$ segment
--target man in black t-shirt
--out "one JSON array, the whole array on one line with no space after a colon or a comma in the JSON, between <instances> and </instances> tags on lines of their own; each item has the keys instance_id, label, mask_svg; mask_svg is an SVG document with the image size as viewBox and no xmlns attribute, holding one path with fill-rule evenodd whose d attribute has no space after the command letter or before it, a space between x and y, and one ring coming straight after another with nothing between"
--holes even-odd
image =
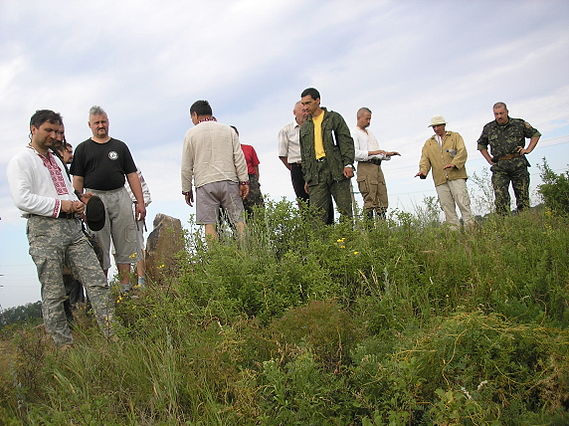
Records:
<instances>
[{"instance_id":1,"label":"man in black t-shirt","mask_svg":"<svg viewBox=\"0 0 569 426\"><path fill-rule=\"evenodd\" d=\"M93 106L90 110L88 124L92 132L93 136L77 146L71 168L74 188L80 193L84 191L93 193L101 198L105 206L105 226L99 231L95 232L96 239L103 251L103 268L107 274L110 264L110 242L112 238L115 249L115 260L119 273L121 286L123 291L129 291L131 287L129 281L130 265L137 262L137 247L135 219L132 215L132 202L124 186L126 178L136 199L136 220L143 220L146 213L140 181L136 172L137 169L127 146L124 142L110 137L108 133L109 127L108 116L101 107Z\"/></svg>"}]
</instances>

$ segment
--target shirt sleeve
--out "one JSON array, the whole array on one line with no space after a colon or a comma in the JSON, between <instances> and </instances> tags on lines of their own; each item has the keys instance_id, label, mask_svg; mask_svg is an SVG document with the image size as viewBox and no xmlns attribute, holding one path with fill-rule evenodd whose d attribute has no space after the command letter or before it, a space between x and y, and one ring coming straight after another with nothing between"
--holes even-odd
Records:
<instances>
[{"instance_id":1,"label":"shirt sleeve","mask_svg":"<svg viewBox=\"0 0 569 426\"><path fill-rule=\"evenodd\" d=\"M480 150L487 150L488 146L488 135L487 126L484 126L482 133L477 142L477 149Z\"/></svg>"},{"instance_id":2,"label":"shirt sleeve","mask_svg":"<svg viewBox=\"0 0 569 426\"><path fill-rule=\"evenodd\" d=\"M181 176L182 192L188 192L192 190L193 176L193 167L194 155L191 143L190 135L189 130L185 137L183 144L182 156L181 161Z\"/></svg>"},{"instance_id":3,"label":"shirt sleeve","mask_svg":"<svg viewBox=\"0 0 569 426\"><path fill-rule=\"evenodd\" d=\"M27 213L50 217L57 217L61 209L61 200L53 197L44 196L34 193L33 189L34 171L26 161L26 157L15 157L9 163L7 169L7 174L11 196L17 208Z\"/></svg>"},{"instance_id":4,"label":"shirt sleeve","mask_svg":"<svg viewBox=\"0 0 569 426\"><path fill-rule=\"evenodd\" d=\"M420 161L419 165L420 171L426 174L428 174L431 168L431 164L430 159L428 153L428 141L426 141L422 149L422 152Z\"/></svg>"},{"instance_id":5,"label":"shirt sleeve","mask_svg":"<svg viewBox=\"0 0 569 426\"><path fill-rule=\"evenodd\" d=\"M84 162L84 143L80 143L75 149L73 159L70 168L70 174L74 176L78 176L85 177Z\"/></svg>"},{"instance_id":6,"label":"shirt sleeve","mask_svg":"<svg viewBox=\"0 0 569 426\"><path fill-rule=\"evenodd\" d=\"M288 135L288 126L285 126L279 131L278 136L278 156L281 157L287 157L288 159L288 142L289 144Z\"/></svg>"},{"instance_id":7,"label":"shirt sleeve","mask_svg":"<svg viewBox=\"0 0 569 426\"><path fill-rule=\"evenodd\" d=\"M361 137L361 132L355 129L351 131L351 133L354 143L355 154L354 156L356 161L368 161L368 149L366 141Z\"/></svg>"},{"instance_id":8,"label":"shirt sleeve","mask_svg":"<svg viewBox=\"0 0 569 426\"><path fill-rule=\"evenodd\" d=\"M239 181L244 182L249 180L248 171L244 154L240 144L239 139L236 133L232 131L232 138L234 157L234 162L237 174Z\"/></svg>"},{"instance_id":9,"label":"shirt sleeve","mask_svg":"<svg viewBox=\"0 0 569 426\"><path fill-rule=\"evenodd\" d=\"M467 152L462 136L459 134L454 134L457 139L456 144L456 148L457 152L453 159L452 164L458 169L462 169L466 163L467 157Z\"/></svg>"},{"instance_id":10,"label":"shirt sleeve","mask_svg":"<svg viewBox=\"0 0 569 426\"><path fill-rule=\"evenodd\" d=\"M523 123L524 131L524 136L527 138L531 138L539 136L541 136L541 133L536 129L531 126L528 122L524 121Z\"/></svg>"}]
</instances>

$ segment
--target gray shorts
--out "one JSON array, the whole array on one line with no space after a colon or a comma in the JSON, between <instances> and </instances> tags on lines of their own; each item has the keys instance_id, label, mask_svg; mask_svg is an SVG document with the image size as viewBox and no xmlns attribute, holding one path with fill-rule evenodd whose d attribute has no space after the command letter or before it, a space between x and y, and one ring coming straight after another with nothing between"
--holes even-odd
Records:
<instances>
[{"instance_id":1,"label":"gray shorts","mask_svg":"<svg viewBox=\"0 0 569 426\"><path fill-rule=\"evenodd\" d=\"M239 183L226 180L206 184L200 187L196 188L196 224L216 224L218 220L219 208L223 207L227 213L229 219L232 223L243 222L244 209L243 202L240 196Z\"/></svg>"},{"instance_id":2,"label":"gray shorts","mask_svg":"<svg viewBox=\"0 0 569 426\"><path fill-rule=\"evenodd\" d=\"M92 192L100 197L105 206L105 225L100 231L94 232L95 237L100 246L103 253L103 269L107 270L111 267L110 258L110 248L111 236L115 251L114 255L116 264L135 264L138 260L138 248L136 228L132 210L132 201L126 189L122 187L115 190L105 191L86 189L86 192Z\"/></svg>"}]
</instances>

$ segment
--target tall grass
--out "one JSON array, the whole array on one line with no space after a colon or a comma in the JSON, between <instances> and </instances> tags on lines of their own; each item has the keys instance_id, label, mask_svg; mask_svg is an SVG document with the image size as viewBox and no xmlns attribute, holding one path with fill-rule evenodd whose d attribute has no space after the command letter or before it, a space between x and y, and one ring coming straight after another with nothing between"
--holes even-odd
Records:
<instances>
[{"instance_id":1,"label":"tall grass","mask_svg":"<svg viewBox=\"0 0 569 426\"><path fill-rule=\"evenodd\" d=\"M372 225L362 222L324 226L315 221L310 211L298 211L292 204L272 201L251 220L246 240L239 242L229 238L205 248L198 235L190 235L179 276L164 276L135 297L117 303L120 341L111 343L104 341L89 318L79 323L74 349L60 353L49 345L39 329L28 329L1 345L8 350L11 367L0 372L0 419L35 424L409 424L560 423L568 421L569 387L568 324L569 245L568 218L537 210L506 218L490 217L475 230L459 233L434 222L431 214L416 216L396 211L388 221Z\"/></svg>"}]
</instances>

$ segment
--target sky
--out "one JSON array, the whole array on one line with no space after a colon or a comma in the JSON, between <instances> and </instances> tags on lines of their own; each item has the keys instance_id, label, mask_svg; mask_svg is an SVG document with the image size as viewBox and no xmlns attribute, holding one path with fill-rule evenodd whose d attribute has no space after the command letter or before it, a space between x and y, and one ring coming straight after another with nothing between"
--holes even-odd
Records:
<instances>
[{"instance_id":1,"label":"sky","mask_svg":"<svg viewBox=\"0 0 569 426\"><path fill-rule=\"evenodd\" d=\"M28 143L29 119L37 109L49 108L63 114L67 139L74 146L91 136L87 124L89 107L100 104L109 114L110 135L127 143L152 192L153 201L148 210L149 232L154 215L161 212L178 218L186 225L193 210L184 204L179 177L182 140L191 124L187 109L197 99L208 99L218 120L238 127L242 142L254 145L260 160L260 180L263 193L275 200L294 197L289 174L277 157L277 133L292 118L292 108L304 88L315 87L321 92L321 105L340 113L351 128L355 126L357 108L367 106L373 113L370 128L385 149L402 153L383 165L392 209L415 212L426 197L436 196L432 179L415 179L423 142L433 134L428 125L433 115L444 115L448 129L462 134L469 153L467 173L487 177L488 166L475 147L483 125L493 120L492 105L498 101L507 102L511 117L524 118L543 134L538 146L530 155L533 203L538 203L539 165L544 157L555 172L567 171L569 150L569 4L566 0L444 1L435 0L313 1L284 0L210 1L101 1L93 2L0 0L0 187L0 310L40 300L40 286L28 250L24 220L12 202L5 178L8 159ZM474 213L483 213L487 205L473 201ZM479 189L470 178L469 185L473 199Z\"/></svg>"}]
</instances>

